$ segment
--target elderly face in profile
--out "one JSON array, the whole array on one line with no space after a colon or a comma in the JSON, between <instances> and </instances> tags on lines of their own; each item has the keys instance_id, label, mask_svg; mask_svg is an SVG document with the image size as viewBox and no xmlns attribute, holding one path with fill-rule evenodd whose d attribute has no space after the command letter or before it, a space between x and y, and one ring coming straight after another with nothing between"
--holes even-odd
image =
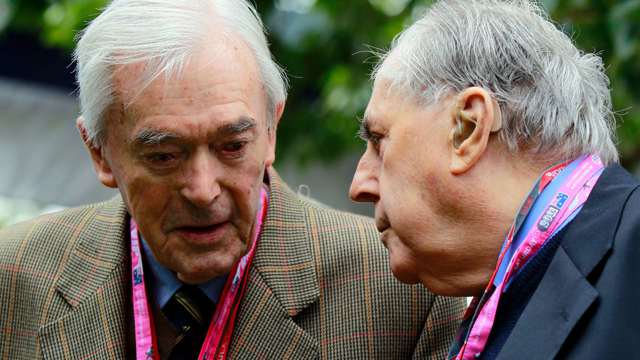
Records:
<instances>
[{"instance_id":1,"label":"elderly face in profile","mask_svg":"<svg viewBox=\"0 0 640 360\"><path fill-rule=\"evenodd\" d=\"M419 282L438 294L470 296L481 293L494 270L500 249L518 210L536 179L544 169L560 161L574 159L583 154L596 153L607 164L617 160L607 81L600 58L589 54L581 54L568 37L539 15L539 10L526 2L476 1L454 1L439 1L430 8L425 16L399 36L374 72L374 88L362 124L361 134L367 145L354 176L350 191L351 199L374 203L376 222L382 241L390 251L390 266L397 278L405 282Z\"/></svg>"},{"instance_id":2,"label":"elderly face in profile","mask_svg":"<svg viewBox=\"0 0 640 360\"><path fill-rule=\"evenodd\" d=\"M260 67L252 50L246 42L234 32L209 29L199 43L191 44L189 60L172 73L165 71L149 75L154 64L152 59L113 66L107 80L112 86L112 100L105 108L99 120L80 118L77 124L89 150L101 182L107 186L119 189L131 215L137 221L141 233L159 262L177 273L178 278L187 283L200 283L229 272L234 262L245 253L253 230L266 168L273 163L276 125L283 108L266 89ZM80 73L80 84L90 88L93 74ZM94 35L86 33L78 47L89 47ZM92 98L84 98L84 104L92 104ZM159 50L165 45L158 41ZM82 48L82 54L91 53Z\"/></svg>"},{"instance_id":3,"label":"elderly face in profile","mask_svg":"<svg viewBox=\"0 0 640 360\"><path fill-rule=\"evenodd\" d=\"M362 137L367 140L367 148L360 161L351 188L351 197L357 201L370 201L375 203L376 225L381 234L381 240L390 252L391 269L396 277L407 283L421 282L433 291L449 295L463 295L471 284L481 287L490 274L492 260L496 259L501 238L491 242L482 238L508 223L499 223L500 219L508 218L511 214L494 210L482 213L487 192L486 175L496 170L490 160L508 153L507 149L496 143L492 128L499 127L500 117L495 113L495 105L486 89L470 88L455 96L449 96L427 107L391 90L391 84L385 80L377 80L362 125ZM455 112L461 108L478 123L472 138L455 147ZM475 229L476 233L467 233L466 228ZM507 183L502 186L515 186Z\"/></svg>"}]
</instances>

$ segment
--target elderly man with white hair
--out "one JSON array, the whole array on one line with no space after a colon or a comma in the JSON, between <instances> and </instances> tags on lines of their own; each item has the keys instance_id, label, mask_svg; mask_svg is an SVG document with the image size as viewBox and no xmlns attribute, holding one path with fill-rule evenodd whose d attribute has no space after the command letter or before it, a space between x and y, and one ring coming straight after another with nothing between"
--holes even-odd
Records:
<instances>
[{"instance_id":1,"label":"elderly man with white hair","mask_svg":"<svg viewBox=\"0 0 640 360\"><path fill-rule=\"evenodd\" d=\"M390 253L391 271L405 283L420 283L439 295L474 296L448 356L452 359L638 359L637 343L640 338L640 193L638 182L617 164L618 155L614 143L614 123L607 78L600 57L579 51L569 37L555 27L536 3L523 0L444 0L435 2L421 19L399 35L374 72L374 89L362 123L362 136L368 143L354 176L350 192L352 199L375 203L377 229Z\"/></svg>"},{"instance_id":2,"label":"elderly man with white hair","mask_svg":"<svg viewBox=\"0 0 640 360\"><path fill-rule=\"evenodd\" d=\"M460 300L431 294L424 289L398 283L389 271L387 253L378 241L372 220L329 209L292 193L273 169L277 125L284 109L286 86L284 74L272 59L258 14L250 4L241 0L114 0L82 33L75 53L82 115L76 123L102 184L119 190L120 196L106 202L72 209L7 228L0 232L0 356L4 359L93 359L97 358L178 359L386 359L443 357L458 325L462 308Z\"/></svg>"}]
</instances>

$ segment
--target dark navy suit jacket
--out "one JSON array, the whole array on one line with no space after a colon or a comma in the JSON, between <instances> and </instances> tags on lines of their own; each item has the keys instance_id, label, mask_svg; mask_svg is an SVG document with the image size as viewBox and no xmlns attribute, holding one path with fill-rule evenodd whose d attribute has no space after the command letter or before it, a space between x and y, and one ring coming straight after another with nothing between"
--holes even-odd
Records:
<instances>
[{"instance_id":1,"label":"dark navy suit jacket","mask_svg":"<svg viewBox=\"0 0 640 360\"><path fill-rule=\"evenodd\" d=\"M613 165L605 170L578 216L559 234L544 266L536 277L537 286L530 288L523 305L504 317L514 321L511 326L504 327L493 335L500 344L497 349L497 359L640 359L640 183L619 166Z\"/></svg>"}]
</instances>

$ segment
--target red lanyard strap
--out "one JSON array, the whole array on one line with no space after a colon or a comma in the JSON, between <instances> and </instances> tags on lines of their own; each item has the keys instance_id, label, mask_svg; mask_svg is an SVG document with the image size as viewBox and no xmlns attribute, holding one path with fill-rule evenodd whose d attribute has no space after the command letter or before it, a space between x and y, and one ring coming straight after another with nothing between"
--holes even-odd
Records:
<instances>
[{"instance_id":1,"label":"red lanyard strap","mask_svg":"<svg viewBox=\"0 0 640 360\"><path fill-rule=\"evenodd\" d=\"M147 298L144 277L142 258L140 248L140 241L138 233L138 227L135 221L131 218L130 225L131 240L132 292L132 298L134 314L136 349L136 358L139 360L143 359L148 360L158 360L159 356L156 337L154 332L155 330Z\"/></svg>"},{"instance_id":2,"label":"red lanyard strap","mask_svg":"<svg viewBox=\"0 0 640 360\"><path fill-rule=\"evenodd\" d=\"M203 359L226 359L228 349L235 324L236 315L247 285L249 269L253 260L259 237L268 206L268 196L264 187L261 191L261 206L257 215L253 239L249 251L234 266L227 280L218 305L210 323L209 328L198 358ZM138 226L132 218L130 224L131 237L132 279L133 304L136 347L136 360L159 360L157 342L145 287L142 259L140 251L140 241L138 233Z\"/></svg>"}]
</instances>

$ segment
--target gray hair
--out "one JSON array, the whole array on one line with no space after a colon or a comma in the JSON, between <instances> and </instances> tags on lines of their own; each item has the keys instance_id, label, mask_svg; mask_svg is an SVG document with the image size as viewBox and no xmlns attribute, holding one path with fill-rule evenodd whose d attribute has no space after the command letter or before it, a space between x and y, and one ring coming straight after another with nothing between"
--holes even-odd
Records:
<instances>
[{"instance_id":1,"label":"gray hair","mask_svg":"<svg viewBox=\"0 0 640 360\"><path fill-rule=\"evenodd\" d=\"M112 79L115 66L137 63L145 63L145 70L138 94L155 79L162 74L167 77L178 76L188 62L199 44L205 43L215 25L221 24L214 31L230 31L244 40L255 56L266 93L269 126L273 120L275 105L286 100L287 80L285 73L274 61L269 50L263 24L255 8L245 0L113 0L95 20L81 33L74 55L77 66L77 80L79 88L80 106L89 138L96 145L101 144L105 126L105 116L108 108L113 104L115 97Z\"/></svg>"},{"instance_id":2,"label":"gray hair","mask_svg":"<svg viewBox=\"0 0 640 360\"><path fill-rule=\"evenodd\" d=\"M594 54L584 54L574 46L570 38L552 24L539 5L525 0L441 0L430 7L424 17L396 37L389 52L381 60L374 70L373 78L385 78L392 84L416 96L421 103L433 104L446 95L459 92L468 87L479 86L491 92L500 106L503 116L503 127L499 138L511 152L522 152L554 160L570 159L586 153L597 153L605 164L618 161L618 155L615 145L615 119L611 107L609 84L601 58Z\"/></svg>"}]
</instances>

